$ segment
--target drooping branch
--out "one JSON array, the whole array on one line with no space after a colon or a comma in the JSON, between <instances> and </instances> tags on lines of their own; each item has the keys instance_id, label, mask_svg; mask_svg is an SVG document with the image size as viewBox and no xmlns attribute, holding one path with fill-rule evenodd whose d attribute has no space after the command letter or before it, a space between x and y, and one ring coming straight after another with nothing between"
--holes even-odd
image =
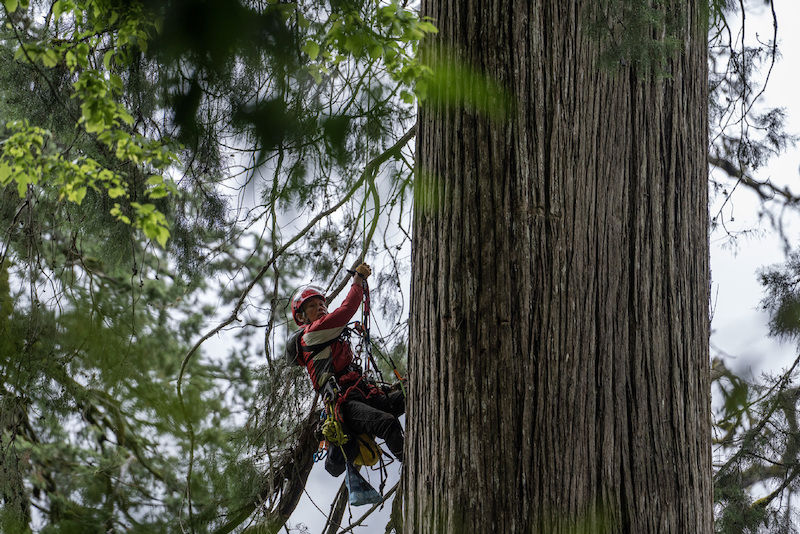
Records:
<instances>
[{"instance_id":1,"label":"drooping branch","mask_svg":"<svg viewBox=\"0 0 800 534\"><path fill-rule=\"evenodd\" d=\"M754 439L761 434L773 415L780 407L777 403L773 403L769 410L751 429L747 431L744 437L745 441ZM740 461L747 453L746 447L742 446L718 469L714 476L715 480L727 475L728 471ZM779 390L786 385L800 362L800 356L798 356L788 370L784 373L780 379L769 391Z\"/></svg>"},{"instance_id":2,"label":"drooping branch","mask_svg":"<svg viewBox=\"0 0 800 534\"><path fill-rule=\"evenodd\" d=\"M398 154L403 147L416 135L416 125L414 125L391 147L373 159L365 168L359 181L359 185L370 176L374 176L373 172L379 166L390 158ZM364 242L361 253L359 257L362 262L365 256L369 242L370 243L377 225L379 213L379 199L376 186L375 187L374 178L370 181L370 185L375 205L375 214L371 224L370 230ZM329 302L335 298L346 286L348 279L344 279L331 293L328 297Z\"/></svg>"},{"instance_id":3,"label":"drooping branch","mask_svg":"<svg viewBox=\"0 0 800 534\"><path fill-rule=\"evenodd\" d=\"M722 170L731 177L752 190L763 200L770 200L778 196L783 198L787 204L795 204L800 203L800 196L791 192L788 187L780 187L768 180L764 181L760 181L747 174L744 169L738 167L731 161L720 157L710 156L709 163Z\"/></svg>"},{"instance_id":4,"label":"drooping branch","mask_svg":"<svg viewBox=\"0 0 800 534\"><path fill-rule=\"evenodd\" d=\"M182 380L187 366L193 355L203 343L236 320L246 299L250 292L284 252L303 237L320 221L338 210L351 198L375 169L394 155L413 138L416 133L416 126L412 126L393 146L371 160L366 166L361 176L339 202L328 209L323 211L316 216L300 231L291 239L275 251L268 261L261 268L250 283L246 286L228 317L218 325L201 337L187 353L182 362L177 382L177 388L180 396L182 385ZM342 289L346 283L345 281L331 293L331 298L335 297Z\"/></svg>"},{"instance_id":5,"label":"drooping branch","mask_svg":"<svg viewBox=\"0 0 800 534\"><path fill-rule=\"evenodd\" d=\"M335 498L331 506L331 511L327 519L325 527L323 531L326 534L336 534L341 526L341 523L348 500L348 493L345 482L343 482L339 489Z\"/></svg>"},{"instance_id":6,"label":"drooping branch","mask_svg":"<svg viewBox=\"0 0 800 534\"><path fill-rule=\"evenodd\" d=\"M367 239L365 243L369 242L377 226L379 206L379 199L374 179L377 168L400 151L415 136L417 126L412 126L396 143L368 163L359 179L341 200L337 204L315 216L306 227L281 247L276 249L269 260L259 271L254 278L243 291L228 318L204 335L190 350L184 358L178 378L178 395L183 408L183 400L181 392L183 375L191 358L203 342L219 332L228 325L235 321L249 293L274 264L278 257L301 238L323 218L333 213L346 203L367 180L375 205L375 213ZM289 487L284 491L279 504L271 513L267 524L282 524L289 517L296 506L312 466L313 449L317 446L313 439L308 440L308 434L313 428L314 415L302 427L298 444L290 450L291 454L283 460L275 473L276 479L270 487L282 489L284 480L289 480ZM232 531L252 514L260 503L266 499L268 490L264 489L260 495L259 499L244 506L224 525L214 534L225 534ZM192 450L194 447L194 435L191 423L188 423ZM332 292L330 298L334 298L344 287L346 281ZM191 455L187 485L191 475Z\"/></svg>"},{"instance_id":7,"label":"drooping branch","mask_svg":"<svg viewBox=\"0 0 800 534\"><path fill-rule=\"evenodd\" d=\"M267 501L275 492L280 492L279 502L268 512L265 524L271 532L277 532L293 513L302 495L309 475L314 464L313 455L318 443L314 435L314 430L316 423L319 419L319 410L313 410L299 428L299 434L295 445L285 451L268 484L251 500L234 512L226 523L214 531L213 534L229 534L251 516L261 504Z\"/></svg>"}]
</instances>

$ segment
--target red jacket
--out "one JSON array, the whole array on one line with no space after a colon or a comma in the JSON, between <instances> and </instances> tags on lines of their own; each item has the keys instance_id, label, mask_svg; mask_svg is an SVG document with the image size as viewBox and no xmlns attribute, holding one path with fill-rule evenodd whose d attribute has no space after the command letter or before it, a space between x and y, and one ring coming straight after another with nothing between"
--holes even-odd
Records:
<instances>
[{"instance_id":1,"label":"red jacket","mask_svg":"<svg viewBox=\"0 0 800 534\"><path fill-rule=\"evenodd\" d=\"M338 339L347 325L358 310L363 296L363 289L361 285L353 284L341 306L327 315L305 326L301 341L301 351L298 355L298 359L307 369L315 390L319 392L331 376L335 376L346 368L352 361L352 353L348 342ZM337 340L312 357L310 352L315 345L319 345L334 339Z\"/></svg>"}]
</instances>

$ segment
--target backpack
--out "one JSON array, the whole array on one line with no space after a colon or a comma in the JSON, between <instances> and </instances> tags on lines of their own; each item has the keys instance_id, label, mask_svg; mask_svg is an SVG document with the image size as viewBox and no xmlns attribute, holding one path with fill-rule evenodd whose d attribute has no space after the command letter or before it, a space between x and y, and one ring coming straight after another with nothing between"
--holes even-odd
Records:
<instances>
[{"instance_id":1,"label":"backpack","mask_svg":"<svg viewBox=\"0 0 800 534\"><path fill-rule=\"evenodd\" d=\"M300 327L299 329L290 335L287 341L284 354L286 363L288 365L296 364L301 366L304 364L298 359L301 349L300 345L301 338L305 330L305 327Z\"/></svg>"}]
</instances>

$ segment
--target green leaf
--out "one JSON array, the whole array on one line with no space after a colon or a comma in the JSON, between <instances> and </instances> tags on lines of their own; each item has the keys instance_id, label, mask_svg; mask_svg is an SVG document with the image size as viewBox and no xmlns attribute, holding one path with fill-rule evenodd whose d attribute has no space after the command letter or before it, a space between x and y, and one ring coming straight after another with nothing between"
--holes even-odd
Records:
<instances>
[{"instance_id":1,"label":"green leaf","mask_svg":"<svg viewBox=\"0 0 800 534\"><path fill-rule=\"evenodd\" d=\"M308 71L309 73L314 79L317 84L321 84L322 82L322 75L320 71L320 68L316 65L312 65L308 67Z\"/></svg>"},{"instance_id":2,"label":"green leaf","mask_svg":"<svg viewBox=\"0 0 800 534\"><path fill-rule=\"evenodd\" d=\"M11 13L15 12L18 6L18 1L16 0L4 0L4 4L8 12Z\"/></svg>"},{"instance_id":3,"label":"green leaf","mask_svg":"<svg viewBox=\"0 0 800 534\"><path fill-rule=\"evenodd\" d=\"M110 214L115 217L119 220L126 224L130 224L131 222L130 218L122 214L120 204L116 203L112 209L110 210Z\"/></svg>"},{"instance_id":4,"label":"green leaf","mask_svg":"<svg viewBox=\"0 0 800 534\"><path fill-rule=\"evenodd\" d=\"M157 230L156 239L159 244L163 247L165 246L168 239L171 233L163 226L159 226Z\"/></svg>"},{"instance_id":5,"label":"green leaf","mask_svg":"<svg viewBox=\"0 0 800 534\"><path fill-rule=\"evenodd\" d=\"M32 182L30 176L25 173L21 173L16 174L16 179L17 183L18 193L21 198L25 196L27 189L27 185Z\"/></svg>"},{"instance_id":6,"label":"green leaf","mask_svg":"<svg viewBox=\"0 0 800 534\"><path fill-rule=\"evenodd\" d=\"M297 23L300 28L304 29L308 29L310 26L310 22L301 12L297 11Z\"/></svg>"},{"instance_id":7,"label":"green leaf","mask_svg":"<svg viewBox=\"0 0 800 534\"><path fill-rule=\"evenodd\" d=\"M379 45L375 45L371 47L370 46L369 54L370 58L376 60L374 59L379 59L383 54L383 46Z\"/></svg>"},{"instance_id":8,"label":"green leaf","mask_svg":"<svg viewBox=\"0 0 800 534\"><path fill-rule=\"evenodd\" d=\"M77 45L76 50L76 58L79 65L84 68L88 68L89 64L88 59L90 51L88 44L82 42Z\"/></svg>"},{"instance_id":9,"label":"green leaf","mask_svg":"<svg viewBox=\"0 0 800 534\"><path fill-rule=\"evenodd\" d=\"M120 187L113 187L109 189L108 190L108 194L110 198L118 198L127 194L124 188Z\"/></svg>"},{"instance_id":10,"label":"green leaf","mask_svg":"<svg viewBox=\"0 0 800 534\"><path fill-rule=\"evenodd\" d=\"M140 219L141 227L146 237L150 239L154 239L163 247L164 247L170 235L169 231L166 224L166 220L164 216L161 212L155 211L154 208L145 214L140 209ZM151 203L140 207L153 206Z\"/></svg>"},{"instance_id":11,"label":"green leaf","mask_svg":"<svg viewBox=\"0 0 800 534\"><path fill-rule=\"evenodd\" d=\"M128 111L121 107L117 111L117 115L125 124L129 125L133 125L134 120L131 114L127 112Z\"/></svg>"},{"instance_id":12,"label":"green leaf","mask_svg":"<svg viewBox=\"0 0 800 534\"><path fill-rule=\"evenodd\" d=\"M422 31L428 33L437 34L438 32L438 28L433 24L429 22L419 22L418 24L418 28Z\"/></svg>"},{"instance_id":13,"label":"green leaf","mask_svg":"<svg viewBox=\"0 0 800 534\"><path fill-rule=\"evenodd\" d=\"M122 79L119 75L115 74L111 74L109 78L112 88L117 91L121 91L123 87L123 83Z\"/></svg>"},{"instance_id":14,"label":"green leaf","mask_svg":"<svg viewBox=\"0 0 800 534\"><path fill-rule=\"evenodd\" d=\"M153 199L159 199L168 196L168 193L165 187L161 186L146 192L148 198Z\"/></svg>"},{"instance_id":15,"label":"green leaf","mask_svg":"<svg viewBox=\"0 0 800 534\"><path fill-rule=\"evenodd\" d=\"M0 185L4 186L11 182L10 178L12 170L11 166L4 162L0 162Z\"/></svg>"},{"instance_id":16,"label":"green leaf","mask_svg":"<svg viewBox=\"0 0 800 534\"><path fill-rule=\"evenodd\" d=\"M104 55L103 63L104 67L107 71L111 69L111 61L115 53L115 49L112 49L107 51Z\"/></svg>"},{"instance_id":17,"label":"green leaf","mask_svg":"<svg viewBox=\"0 0 800 534\"><path fill-rule=\"evenodd\" d=\"M134 201L131 205L136 209L140 216L140 217L144 218L149 215L155 212L155 205L147 203L143 205Z\"/></svg>"},{"instance_id":18,"label":"green leaf","mask_svg":"<svg viewBox=\"0 0 800 534\"><path fill-rule=\"evenodd\" d=\"M87 193L87 187L80 187L69 192L67 196L68 200L74 202L79 205L81 204Z\"/></svg>"},{"instance_id":19,"label":"green leaf","mask_svg":"<svg viewBox=\"0 0 800 534\"><path fill-rule=\"evenodd\" d=\"M45 66L49 68L55 67L58 63L59 59L59 55L52 49L47 49L44 53L42 57L42 61Z\"/></svg>"},{"instance_id":20,"label":"green leaf","mask_svg":"<svg viewBox=\"0 0 800 534\"><path fill-rule=\"evenodd\" d=\"M319 54L320 48L319 44L311 40L308 40L302 49L309 57L312 61L317 59Z\"/></svg>"}]
</instances>

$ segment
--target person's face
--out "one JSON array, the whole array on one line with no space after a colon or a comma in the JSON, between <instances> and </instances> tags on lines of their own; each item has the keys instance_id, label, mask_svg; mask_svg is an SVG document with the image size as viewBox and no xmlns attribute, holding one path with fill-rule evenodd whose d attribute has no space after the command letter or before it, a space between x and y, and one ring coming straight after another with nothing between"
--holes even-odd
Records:
<instances>
[{"instance_id":1,"label":"person's face","mask_svg":"<svg viewBox=\"0 0 800 534\"><path fill-rule=\"evenodd\" d=\"M303 306L303 312L308 323L312 323L328 314L327 307L323 298L313 297L307 301Z\"/></svg>"}]
</instances>

